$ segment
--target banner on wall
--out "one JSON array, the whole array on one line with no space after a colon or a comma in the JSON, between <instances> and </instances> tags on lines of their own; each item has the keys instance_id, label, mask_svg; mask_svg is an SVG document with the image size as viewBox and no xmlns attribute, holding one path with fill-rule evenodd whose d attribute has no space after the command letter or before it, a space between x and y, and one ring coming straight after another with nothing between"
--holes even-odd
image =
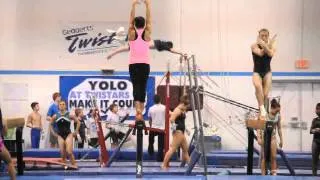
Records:
<instances>
[{"instance_id":1,"label":"banner on wall","mask_svg":"<svg viewBox=\"0 0 320 180\"><path fill-rule=\"evenodd\" d=\"M108 107L113 103L117 104L119 108L123 108L125 111L129 112L130 119L133 119L135 115L134 103L133 98L133 87L129 77L125 76L64 76L60 76L60 91L62 99L66 100L69 111L75 108L83 108L86 115L93 105L90 97L94 96L96 98L98 107L99 107L101 116L107 116ZM149 108L153 103L153 98L155 91L155 77L149 77L147 84L147 94L144 114L145 119Z\"/></svg>"},{"instance_id":2,"label":"banner on wall","mask_svg":"<svg viewBox=\"0 0 320 180\"><path fill-rule=\"evenodd\" d=\"M126 37L126 31L124 27L128 23L114 22L89 22L91 23L85 22L76 22L78 23L70 22L71 23L66 22L61 25L61 38L64 42L64 51L69 55L74 55L78 56L87 55L92 55L104 53L108 51L112 48L118 47L122 45L125 41Z\"/></svg>"}]
</instances>

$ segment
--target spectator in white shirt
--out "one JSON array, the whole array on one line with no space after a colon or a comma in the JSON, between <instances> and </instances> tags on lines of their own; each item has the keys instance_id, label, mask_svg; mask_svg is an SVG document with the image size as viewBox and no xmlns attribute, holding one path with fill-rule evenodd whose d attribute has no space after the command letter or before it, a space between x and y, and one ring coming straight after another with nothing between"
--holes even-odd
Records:
<instances>
[{"instance_id":1,"label":"spectator in white shirt","mask_svg":"<svg viewBox=\"0 0 320 180\"><path fill-rule=\"evenodd\" d=\"M95 112L93 109L91 109L89 114L90 114L87 118L86 124L87 130L87 138L89 143L88 144L88 145L94 147L95 149L98 145L98 139L97 126L94 118Z\"/></svg>"},{"instance_id":2,"label":"spectator in white shirt","mask_svg":"<svg viewBox=\"0 0 320 180\"><path fill-rule=\"evenodd\" d=\"M110 136L112 140L112 142L111 144L113 148L117 147L122 139L125 137L125 129L120 125L127 119L128 115L128 114L124 117L120 117L120 115L118 113L118 105L114 104L111 104L109 108L109 112L108 112L106 128L110 129Z\"/></svg>"},{"instance_id":3,"label":"spectator in white shirt","mask_svg":"<svg viewBox=\"0 0 320 180\"><path fill-rule=\"evenodd\" d=\"M166 107L162 104L161 103L161 99L159 95L155 95L154 98L154 105L151 107L150 108L148 113L149 123L150 127L159 129L164 130L165 128L165 111ZM164 133L150 131L149 136L149 141L148 152L151 157L154 153L154 145L153 147L154 141L154 137L157 136L158 136L158 149L157 160L158 162L162 162L163 160L164 146Z\"/></svg>"}]
</instances>

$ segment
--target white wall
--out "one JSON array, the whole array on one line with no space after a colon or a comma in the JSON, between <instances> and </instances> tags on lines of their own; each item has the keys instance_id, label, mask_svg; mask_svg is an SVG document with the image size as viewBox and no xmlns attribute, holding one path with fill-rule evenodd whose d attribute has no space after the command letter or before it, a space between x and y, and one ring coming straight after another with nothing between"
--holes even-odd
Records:
<instances>
[{"instance_id":1,"label":"white wall","mask_svg":"<svg viewBox=\"0 0 320 180\"><path fill-rule=\"evenodd\" d=\"M153 37L173 41L176 47L195 55L198 63L202 70L209 71L233 71L248 72L252 71L252 59L250 51L250 46L255 40L259 29L263 27L269 28L272 34L278 34L277 52L272 62L273 71L288 72L301 72L294 67L294 61L301 58L308 58L311 62L310 69L302 71L313 72L320 72L319 53L320 32L319 9L320 1L316 0L279 0L203 0L199 1L189 0L162 0L160 1L152 1L153 31ZM127 71L127 54L120 55L108 62L104 58L106 54L82 56L70 56L66 53L65 42L61 33L62 27L67 24L117 24L127 24L130 6L130 0L115 1L97 0L90 1L78 0L71 0L67 1L59 0L52 1L48 0L0 0L0 70L98 70L104 67L111 66L120 71ZM51 100L51 94L59 89L58 75L54 76L26 75L8 75L0 75L0 84L11 83L26 83L28 87L28 100L20 104L17 116L26 116L30 111L29 104L33 101L39 101L41 106L41 113L45 114ZM222 76L212 77L221 86L212 90L217 93L252 106L256 106L253 87L249 76L235 77L222 72ZM227 126L218 120L206 108L204 112L206 120L221 127L220 132L223 137L223 146L228 149L243 149L243 143L234 141L234 137L226 130ZM177 69L176 64L178 57L165 53L153 52L152 71L166 71L166 63L170 58L173 71ZM205 101L227 121L243 114L241 110L237 110L230 106L210 100ZM11 116L13 112L9 109L9 104L0 97L1 106L5 115ZM244 137L246 133L240 124L235 127ZM142 14L143 8L139 6L137 14ZM289 77L273 77L286 79ZM160 77L156 77L158 82Z\"/></svg>"},{"instance_id":2,"label":"white wall","mask_svg":"<svg viewBox=\"0 0 320 180\"><path fill-rule=\"evenodd\" d=\"M197 55L198 62L207 71L252 71L252 60L249 47L255 40L259 29L263 27L269 28L272 34L278 34L278 51L273 62L273 71L295 71L294 61L302 57L312 61L312 67L307 71L319 71L320 66L317 60L319 53L317 49L320 36L319 32L320 22L315 19L319 14L318 8L320 2L316 0L303 1L299 0L285 0L281 1L271 0L256 1L252 0L204 0L200 2L189 0L164 0L160 1L153 1L152 12L154 25L153 37L172 40L178 48ZM100 22L109 23L120 22L127 25L129 13L130 1L105 1L101 0L89 1L74 0L66 1L59 0L55 1L46 0L42 1L24 1L20 0L8 1L2 0L3 16L2 40L7 44L1 49L7 56L1 55L1 69L99 69L98 67L106 66L105 55L66 58L60 55L64 53L61 47L64 41L61 35L61 25L69 23L95 23ZM165 53L153 53L153 70L163 70L166 66L165 60L173 58ZM126 59L127 55L120 55L109 63L118 70L127 70ZM140 6L137 14L141 15L144 9ZM117 63L117 59L121 59L122 63Z\"/></svg>"},{"instance_id":3,"label":"white wall","mask_svg":"<svg viewBox=\"0 0 320 180\"><path fill-rule=\"evenodd\" d=\"M77 57L64 57L66 48L62 49L61 47L65 41L61 33L63 25L75 23L86 24L94 24L101 23L110 24L118 22L127 26L127 23L129 15L130 1L126 4L121 1L105 1L99 0L94 2L90 1L65 1L59 0L54 2L50 1L34 1L34 3L27 1L19 1L17 8L17 21L19 34L18 47L19 51L17 59L19 58L22 66L21 69L62 69L66 70L73 69L81 70L96 69L100 67L106 66L105 54L93 56ZM168 39L178 43L179 26L178 19L175 19L178 13L174 11L178 6L178 0L171 4L171 1L155 1L153 8L153 12L154 30L154 37ZM126 60L127 54L116 57L122 59L123 63L117 63L116 59L108 63L113 66L118 70L127 70L127 65ZM164 54L160 55L154 55L154 59L167 59ZM136 14L141 15L143 9L140 5ZM16 69L18 65L14 65L5 69ZM162 61L158 62L154 60L154 63L165 66ZM167 16L162 16L165 12ZM158 9L154 7L161 7ZM104 27L106 29L111 27ZM175 29L173 32L171 28Z\"/></svg>"},{"instance_id":4,"label":"white wall","mask_svg":"<svg viewBox=\"0 0 320 180\"><path fill-rule=\"evenodd\" d=\"M16 26L16 18L17 14L16 11L16 7L17 5L15 0L0 0L0 53L0 65L1 69L8 67L9 68L15 68L14 63L16 59L15 57L16 53L15 53L17 41L16 36L17 31Z\"/></svg>"}]
</instances>

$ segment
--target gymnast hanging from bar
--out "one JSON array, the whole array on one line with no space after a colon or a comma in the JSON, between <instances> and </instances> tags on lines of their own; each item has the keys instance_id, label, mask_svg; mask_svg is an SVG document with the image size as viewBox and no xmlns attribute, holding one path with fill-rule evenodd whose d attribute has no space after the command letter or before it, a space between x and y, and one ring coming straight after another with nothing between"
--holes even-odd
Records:
<instances>
[{"instance_id":1,"label":"gymnast hanging from bar","mask_svg":"<svg viewBox=\"0 0 320 180\"><path fill-rule=\"evenodd\" d=\"M133 94L135 103L136 113L136 120L142 120L143 118L142 114L144 109L144 105L146 93L146 86L150 71L150 57L149 48L155 48L159 51L167 50L173 53L179 54L183 55L183 53L173 49L173 45L172 42L167 42L158 40L152 41L151 36L152 27L151 18L151 7L150 0L143 0L146 6L146 19L140 16L135 18L135 9L139 1L137 0L133 0L129 23L128 37L129 43L125 45L120 47L109 53L106 59L110 59L117 54L123 52L129 51L129 70L130 78L132 82L133 86Z\"/></svg>"},{"instance_id":2,"label":"gymnast hanging from bar","mask_svg":"<svg viewBox=\"0 0 320 180\"><path fill-rule=\"evenodd\" d=\"M135 18L135 12L136 6L141 2L137 0L132 0L132 5L129 22L128 37L129 42L129 46L126 46L128 50L130 45L129 62L129 72L131 81L133 85L133 95L135 104L136 114L136 120L144 120L142 115L144 108L145 99L146 93L146 86L150 71L150 64L149 45L151 41L152 24L151 15L151 5L150 0L145 0L143 1L146 7L146 19L140 16ZM109 60L113 55L113 53L108 56ZM122 52L122 50L117 52Z\"/></svg>"}]
</instances>

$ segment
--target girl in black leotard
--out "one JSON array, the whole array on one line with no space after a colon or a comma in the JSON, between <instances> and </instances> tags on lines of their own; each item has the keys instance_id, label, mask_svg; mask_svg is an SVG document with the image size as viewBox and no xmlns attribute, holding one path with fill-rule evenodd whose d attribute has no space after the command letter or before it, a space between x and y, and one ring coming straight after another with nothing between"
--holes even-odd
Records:
<instances>
[{"instance_id":1,"label":"girl in black leotard","mask_svg":"<svg viewBox=\"0 0 320 180\"><path fill-rule=\"evenodd\" d=\"M276 99L272 99L270 111L268 115L269 116L268 121L269 126L268 127L272 128L271 138L270 145L268 145L264 142L267 142L266 137L267 130L257 130L258 134L257 132L258 143L261 147L261 157L260 161L261 167L261 174L264 175L266 174L266 160L267 154L266 156L265 152L268 152L266 148L270 148L270 152L269 157L270 155L270 161L271 175L277 175L277 148L278 148L276 135L278 132L280 142L279 143L279 148L282 148L283 144L283 140L281 124L280 104L279 103Z\"/></svg>"},{"instance_id":2,"label":"girl in black leotard","mask_svg":"<svg viewBox=\"0 0 320 180\"><path fill-rule=\"evenodd\" d=\"M254 65L253 76L253 83L255 88L255 92L258 103L258 104L260 111L260 119L264 119L267 115L267 114L266 110L264 106L266 99L267 101L269 90L270 92L272 81L272 75L270 65L271 60L275 53L275 40L276 36L275 36L271 39L269 39L269 31L266 29L262 29L259 31L259 35L256 43L254 43L251 47L253 58Z\"/></svg>"},{"instance_id":3,"label":"girl in black leotard","mask_svg":"<svg viewBox=\"0 0 320 180\"><path fill-rule=\"evenodd\" d=\"M77 166L73 153L73 137L76 137L79 132L80 125L79 121L74 115L70 115L70 114L66 109L66 105L65 101L60 101L59 104L59 112L52 117L51 121L51 125L53 125L53 123L56 123L58 131L56 134L54 131L54 135L58 138L58 142L60 150L62 161L64 163L66 163L66 156L68 155L70 159L73 166L77 167ZM74 133L72 133L70 127L71 123L71 119L75 121L77 125L76 129Z\"/></svg>"},{"instance_id":4,"label":"girl in black leotard","mask_svg":"<svg viewBox=\"0 0 320 180\"><path fill-rule=\"evenodd\" d=\"M264 55L260 56L252 52L253 59L254 65L253 71L254 73L258 73L260 75L261 79L265 79L264 78L267 74L271 72L271 68L270 65L272 57L267 54L262 54ZM258 47L261 51L263 49L262 47L258 45Z\"/></svg>"},{"instance_id":5,"label":"girl in black leotard","mask_svg":"<svg viewBox=\"0 0 320 180\"><path fill-rule=\"evenodd\" d=\"M86 117L83 113L83 109L79 108L75 109L75 114L79 121L80 125L79 131L80 139L79 136L77 136L76 141L78 144L77 148L82 149L84 147L84 143L86 139L86 128L87 130L86 123ZM76 125L78 124L74 123L74 128L76 131Z\"/></svg>"},{"instance_id":6,"label":"girl in black leotard","mask_svg":"<svg viewBox=\"0 0 320 180\"><path fill-rule=\"evenodd\" d=\"M319 102L316 106L316 111L317 117L313 119L310 131L310 134L313 134L312 151L312 172L313 176L317 176L317 169L319 160L320 148L320 104Z\"/></svg>"},{"instance_id":7,"label":"girl in black leotard","mask_svg":"<svg viewBox=\"0 0 320 180\"><path fill-rule=\"evenodd\" d=\"M188 96L185 95L180 98L180 102L173 112L170 116L171 128L173 127L174 131L173 132L173 139L170 148L166 154L164 158L164 160L161 166L163 169L167 169L169 166L169 162L171 157L176 150L180 147L182 148L182 161L189 163L190 159L188 152L188 146L186 138L184 133L186 129L185 126L185 121L187 108L189 104Z\"/></svg>"}]
</instances>

